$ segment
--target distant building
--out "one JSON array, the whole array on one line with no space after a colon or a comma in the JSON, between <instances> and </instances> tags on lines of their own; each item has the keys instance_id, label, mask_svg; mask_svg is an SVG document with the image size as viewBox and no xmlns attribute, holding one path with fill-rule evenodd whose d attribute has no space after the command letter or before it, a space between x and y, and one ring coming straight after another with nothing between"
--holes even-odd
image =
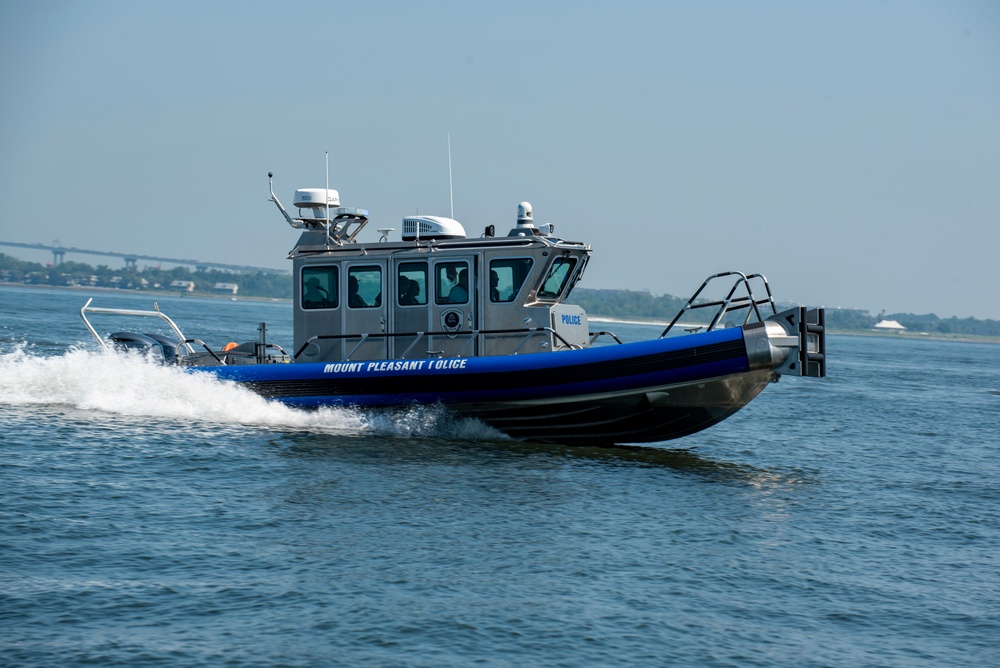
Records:
<instances>
[{"instance_id":1,"label":"distant building","mask_svg":"<svg viewBox=\"0 0 1000 668\"><path fill-rule=\"evenodd\" d=\"M230 294L235 296L238 291L238 284L234 283L215 283L213 287L213 292L220 293Z\"/></svg>"},{"instance_id":2,"label":"distant building","mask_svg":"<svg viewBox=\"0 0 1000 668\"><path fill-rule=\"evenodd\" d=\"M875 324L874 328L878 330L897 331L905 331L906 327L902 325L898 322L893 320L886 320L884 319Z\"/></svg>"},{"instance_id":3,"label":"distant building","mask_svg":"<svg viewBox=\"0 0 1000 668\"><path fill-rule=\"evenodd\" d=\"M195 287L195 283L191 281L175 280L170 283L170 288L178 289L189 292L193 291Z\"/></svg>"}]
</instances>

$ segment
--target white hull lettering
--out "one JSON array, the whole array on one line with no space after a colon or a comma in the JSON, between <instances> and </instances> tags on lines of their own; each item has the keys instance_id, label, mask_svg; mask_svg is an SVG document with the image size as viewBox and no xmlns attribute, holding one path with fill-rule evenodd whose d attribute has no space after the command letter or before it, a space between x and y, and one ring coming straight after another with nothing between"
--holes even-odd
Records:
<instances>
[{"instance_id":1,"label":"white hull lettering","mask_svg":"<svg viewBox=\"0 0 1000 668\"><path fill-rule=\"evenodd\" d=\"M352 373L361 370L363 364L359 362L355 362L353 363L338 363L326 364L323 370L324 373Z\"/></svg>"},{"instance_id":2,"label":"white hull lettering","mask_svg":"<svg viewBox=\"0 0 1000 668\"><path fill-rule=\"evenodd\" d=\"M432 368L436 370L445 369L449 370L452 369L461 369L466 367L467 359L453 359L437 360L432 363Z\"/></svg>"},{"instance_id":3,"label":"white hull lettering","mask_svg":"<svg viewBox=\"0 0 1000 668\"><path fill-rule=\"evenodd\" d=\"M467 365L467 359L412 360L393 360L373 362L353 362L331 363L324 366L323 373L353 373L362 371L367 372L408 371L420 371L425 369L429 371L464 369Z\"/></svg>"},{"instance_id":4,"label":"white hull lettering","mask_svg":"<svg viewBox=\"0 0 1000 668\"><path fill-rule=\"evenodd\" d=\"M395 361L368 362L365 369L368 372L395 371L414 371L423 369L428 360L397 360Z\"/></svg>"}]
</instances>

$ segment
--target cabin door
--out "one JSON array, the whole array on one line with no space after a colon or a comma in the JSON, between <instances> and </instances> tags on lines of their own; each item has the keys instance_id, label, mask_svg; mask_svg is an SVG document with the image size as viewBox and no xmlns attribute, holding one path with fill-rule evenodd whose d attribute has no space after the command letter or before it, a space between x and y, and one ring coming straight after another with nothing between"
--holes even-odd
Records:
<instances>
[{"instance_id":1,"label":"cabin door","mask_svg":"<svg viewBox=\"0 0 1000 668\"><path fill-rule=\"evenodd\" d=\"M345 263L345 275L342 285L344 292L342 300L344 307L344 359L361 360L388 359L388 340L385 335L387 310L384 297L386 278L386 261L378 261L360 260L355 262Z\"/></svg>"},{"instance_id":2,"label":"cabin door","mask_svg":"<svg viewBox=\"0 0 1000 668\"><path fill-rule=\"evenodd\" d=\"M434 333L428 340L428 356L458 357L470 357L478 354L477 342L474 333L479 327L477 306L478 302L479 268L478 258L474 255L466 256L453 256L432 263L430 306L430 327Z\"/></svg>"},{"instance_id":3,"label":"cabin door","mask_svg":"<svg viewBox=\"0 0 1000 668\"><path fill-rule=\"evenodd\" d=\"M425 334L436 329L432 322L430 303L433 299L431 265L426 259L398 261L392 265L394 290L390 300L390 331L395 334L390 340L391 358L396 359L427 359L430 342Z\"/></svg>"}]
</instances>

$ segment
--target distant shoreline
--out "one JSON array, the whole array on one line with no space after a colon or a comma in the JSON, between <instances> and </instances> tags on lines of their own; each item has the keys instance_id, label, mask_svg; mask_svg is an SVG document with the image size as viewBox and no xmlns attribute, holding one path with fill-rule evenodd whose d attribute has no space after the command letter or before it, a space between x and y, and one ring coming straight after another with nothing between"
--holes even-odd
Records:
<instances>
[{"instance_id":1,"label":"distant shoreline","mask_svg":"<svg viewBox=\"0 0 1000 668\"><path fill-rule=\"evenodd\" d=\"M830 329L826 333L836 335L905 339L919 341L949 341L956 342L1000 344L1000 337L981 336L903 331L852 330ZM178 297L183 295L178 291L162 290L157 291L85 286L58 286L4 282L0 282L0 287L7 287L33 289L50 289L82 292L93 291L153 297L164 296ZM184 297L211 299L231 301L251 301L271 303L291 303L292 299L245 296L236 296L198 292L196 293L183 293ZM650 325L666 327L670 321L653 318L629 317L629 318L589 315L589 321L602 323ZM700 326L696 324L677 323L675 327L683 328Z\"/></svg>"},{"instance_id":2,"label":"distant shoreline","mask_svg":"<svg viewBox=\"0 0 1000 668\"><path fill-rule=\"evenodd\" d=\"M851 330L835 329L828 329L826 333L836 335L857 336L883 338L896 338L916 340L951 341L959 342L1000 344L1000 337L982 336L976 336L964 334L950 334L907 331ZM658 319L634 317L630 318L612 317L594 315L587 318L592 322L650 325L666 327L670 322ZM681 328L699 326L696 324L690 324L678 323L674 326Z\"/></svg>"},{"instance_id":3,"label":"distant shoreline","mask_svg":"<svg viewBox=\"0 0 1000 668\"><path fill-rule=\"evenodd\" d=\"M230 301L282 302L291 303L291 299L283 298L276 298L196 292L183 292L176 290L144 290L89 286L59 286L35 284L0 282L0 287L8 287L32 289L49 289L84 292L93 291L140 296L160 297L165 296L174 297L216 299Z\"/></svg>"},{"instance_id":4,"label":"distant shoreline","mask_svg":"<svg viewBox=\"0 0 1000 668\"><path fill-rule=\"evenodd\" d=\"M934 333L910 331L887 331L865 330L837 330L829 329L828 334L852 336L863 336L881 338L898 338L916 340L951 341L973 343L987 343L996 344L1000 343L1000 337L986 336L977 336L965 334L956 334L952 335L940 333Z\"/></svg>"}]
</instances>

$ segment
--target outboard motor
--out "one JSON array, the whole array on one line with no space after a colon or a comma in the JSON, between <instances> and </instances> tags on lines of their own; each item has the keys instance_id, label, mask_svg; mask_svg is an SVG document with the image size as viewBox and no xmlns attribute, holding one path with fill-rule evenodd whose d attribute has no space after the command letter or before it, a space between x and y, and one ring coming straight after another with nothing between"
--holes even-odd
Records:
<instances>
[{"instance_id":1,"label":"outboard motor","mask_svg":"<svg viewBox=\"0 0 1000 668\"><path fill-rule=\"evenodd\" d=\"M143 334L128 332L114 332L109 337L115 350L121 352L136 351L144 355L150 354L159 362L163 364L177 364L177 348L180 344L177 340L157 334Z\"/></svg>"}]
</instances>

